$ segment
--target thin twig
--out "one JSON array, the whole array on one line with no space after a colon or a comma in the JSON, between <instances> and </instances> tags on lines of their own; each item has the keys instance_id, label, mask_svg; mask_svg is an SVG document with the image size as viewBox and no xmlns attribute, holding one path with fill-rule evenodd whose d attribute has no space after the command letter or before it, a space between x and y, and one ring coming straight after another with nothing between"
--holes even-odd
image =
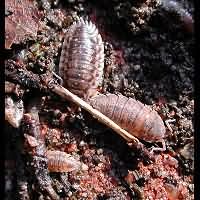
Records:
<instances>
[{"instance_id":1,"label":"thin twig","mask_svg":"<svg viewBox=\"0 0 200 200\"><path fill-rule=\"evenodd\" d=\"M54 83L50 81L50 82L48 85L52 92L53 92L67 100L71 101L82 108L87 111L95 118L99 121L115 131L117 133L126 140L129 146L132 147L136 148L138 151L142 152L144 157L148 160L154 160L154 158L153 154L151 154L139 140L131 134L126 131L119 126L109 118L103 114L99 111L95 109L90 105L86 102L77 96L72 93L68 90L60 85Z\"/></svg>"},{"instance_id":2,"label":"thin twig","mask_svg":"<svg viewBox=\"0 0 200 200\"><path fill-rule=\"evenodd\" d=\"M143 153L143 155L151 160L153 160L153 156L138 139L119 126L109 118L107 117L99 111L95 109L86 102L77 96L72 93L68 90L60 85L53 79L53 75L50 73L48 73L38 76L29 71L25 70L19 66L17 66L18 70L23 70L23 79L22 77L22 73L20 73L14 70L13 69L12 65L16 65L13 63L8 63L6 67L6 76L11 82L13 81L14 83L23 84L24 87L32 88L32 86L38 86L33 88L38 89L40 90L44 88L50 91L55 93L63 98L73 102L82 108L87 111L95 118L99 121L112 129L122 137L126 140L129 145L136 148L138 150Z\"/></svg>"},{"instance_id":3,"label":"thin twig","mask_svg":"<svg viewBox=\"0 0 200 200\"><path fill-rule=\"evenodd\" d=\"M112 129L125 139L128 142L130 142L134 140L138 143L139 141L138 139L119 126L115 123L109 118L107 117L99 111L95 109L90 105L86 102L77 96L72 93L68 90L60 85L54 85L51 90L60 96L70 101L71 101L82 108L87 111L95 118L99 121Z\"/></svg>"}]
</instances>

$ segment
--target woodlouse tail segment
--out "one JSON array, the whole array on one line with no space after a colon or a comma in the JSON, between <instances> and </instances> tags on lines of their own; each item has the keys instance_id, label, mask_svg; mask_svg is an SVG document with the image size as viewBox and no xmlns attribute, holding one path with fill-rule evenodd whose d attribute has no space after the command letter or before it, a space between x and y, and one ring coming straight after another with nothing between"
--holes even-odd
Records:
<instances>
[{"instance_id":1,"label":"woodlouse tail segment","mask_svg":"<svg viewBox=\"0 0 200 200\"><path fill-rule=\"evenodd\" d=\"M183 26L183 27L186 31L190 33L194 33L194 21L192 16L187 10L182 7L182 5L177 2L173 0L174 1L170 0L161 0L161 5L164 10L170 13L175 13L178 17L181 22L182 22Z\"/></svg>"},{"instance_id":2,"label":"woodlouse tail segment","mask_svg":"<svg viewBox=\"0 0 200 200\"><path fill-rule=\"evenodd\" d=\"M72 171L87 170L88 168L87 166L74 158L71 155L64 152L58 151L50 151L50 150L46 152L46 154L48 161L48 168L50 172L68 172Z\"/></svg>"}]
</instances>

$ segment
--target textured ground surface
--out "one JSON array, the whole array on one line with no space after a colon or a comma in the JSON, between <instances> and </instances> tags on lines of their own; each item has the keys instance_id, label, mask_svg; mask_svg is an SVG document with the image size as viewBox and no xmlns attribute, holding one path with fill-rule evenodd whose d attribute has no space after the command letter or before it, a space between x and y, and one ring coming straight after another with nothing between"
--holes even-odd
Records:
<instances>
[{"instance_id":1,"label":"textured ground surface","mask_svg":"<svg viewBox=\"0 0 200 200\"><path fill-rule=\"evenodd\" d=\"M65 102L56 96L45 97L40 113L42 134L45 134L47 149L64 151L75 156L89 167L87 171L76 173L50 173L54 189L59 195L61 199L118 200L133 199L165 200L180 199L194 200L193 181L193 163L194 159L193 150L193 116L194 98L193 93L194 59L192 55L192 50L194 46L194 37L180 25L179 20L172 14L166 13L159 5L159 1L152 0L139 7L132 1L112 0L95 3L99 1L73 0L60 1L56 6L56 1L47 1L43 0L38 5L35 1L31 12L26 13L26 20L18 13L23 13L23 8L19 7L19 12L9 14L18 16L14 26L10 21L10 30L14 29L19 36L15 40L11 38L9 42L13 43L8 50L7 57L25 64L27 69L39 74L43 73L48 69L58 72L58 66L64 32L79 15L91 20L98 28L103 38L105 50L105 62L104 83L101 90L102 93L109 92L135 98L157 110L164 120L171 119L170 126L174 132L166 138L167 152L156 154L156 161L148 165L142 162L141 158L127 146L126 142L111 130L107 129L98 123L87 114L83 112L75 116L71 116L69 102ZM6 127L6 159L5 163L6 169L5 180L6 200L17 199L18 194L17 189L18 179L28 187L27 195L31 199L48 199L36 186L34 179L30 178L30 166L22 144L20 132L14 129L7 122ZM190 1L182 0L183 7L193 14L193 5ZM27 20L38 24L32 30L23 22ZM30 95L23 95L24 104L29 101ZM36 12L34 20L28 15L32 12ZM24 32L16 28L16 27L24 27ZM13 2L11 11L15 5ZM144 11L139 12L139 8Z\"/></svg>"}]
</instances>

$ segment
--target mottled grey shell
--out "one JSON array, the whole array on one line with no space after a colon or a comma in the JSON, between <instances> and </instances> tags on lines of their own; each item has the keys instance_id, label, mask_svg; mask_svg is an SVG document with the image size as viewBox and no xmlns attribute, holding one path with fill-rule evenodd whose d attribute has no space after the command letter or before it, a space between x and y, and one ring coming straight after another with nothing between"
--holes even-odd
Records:
<instances>
[{"instance_id":1,"label":"mottled grey shell","mask_svg":"<svg viewBox=\"0 0 200 200\"><path fill-rule=\"evenodd\" d=\"M99 95L90 99L90 103L93 107L101 112L112 120L121 127L127 131L131 134L143 140L150 142L155 142L160 140L164 138L166 130L163 121L156 111L152 110L149 106L145 105L138 101L134 99L126 97L122 95L109 94L107 95Z\"/></svg>"},{"instance_id":2,"label":"mottled grey shell","mask_svg":"<svg viewBox=\"0 0 200 200\"><path fill-rule=\"evenodd\" d=\"M63 45L61 55L59 66L59 74L63 79L63 86L70 90L73 93L84 99L88 99L93 96L97 93L97 88L102 84L104 63L104 47L103 42L101 36L98 32L97 28L91 22L85 21L81 18L78 22L75 23L71 26L66 34Z\"/></svg>"}]
</instances>

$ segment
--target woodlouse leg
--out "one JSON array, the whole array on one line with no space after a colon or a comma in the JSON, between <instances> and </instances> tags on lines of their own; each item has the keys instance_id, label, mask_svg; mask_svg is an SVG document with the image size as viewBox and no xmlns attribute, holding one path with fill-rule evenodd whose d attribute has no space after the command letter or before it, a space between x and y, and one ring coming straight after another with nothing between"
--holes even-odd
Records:
<instances>
[{"instance_id":1,"label":"woodlouse leg","mask_svg":"<svg viewBox=\"0 0 200 200\"><path fill-rule=\"evenodd\" d=\"M149 152L152 153L155 151L166 151L166 145L164 140L163 138L160 142L162 143L162 147L152 147L151 151Z\"/></svg>"},{"instance_id":2,"label":"woodlouse leg","mask_svg":"<svg viewBox=\"0 0 200 200\"><path fill-rule=\"evenodd\" d=\"M169 123L177 121L174 119L169 119L164 121L167 127L171 134L173 131Z\"/></svg>"},{"instance_id":3,"label":"woodlouse leg","mask_svg":"<svg viewBox=\"0 0 200 200\"><path fill-rule=\"evenodd\" d=\"M139 154L143 156L143 160L147 162L148 163L156 160L155 159L155 158L153 154L140 142L138 144L135 140L135 142L129 142L128 144L129 146L134 148L135 149L139 152Z\"/></svg>"}]
</instances>

